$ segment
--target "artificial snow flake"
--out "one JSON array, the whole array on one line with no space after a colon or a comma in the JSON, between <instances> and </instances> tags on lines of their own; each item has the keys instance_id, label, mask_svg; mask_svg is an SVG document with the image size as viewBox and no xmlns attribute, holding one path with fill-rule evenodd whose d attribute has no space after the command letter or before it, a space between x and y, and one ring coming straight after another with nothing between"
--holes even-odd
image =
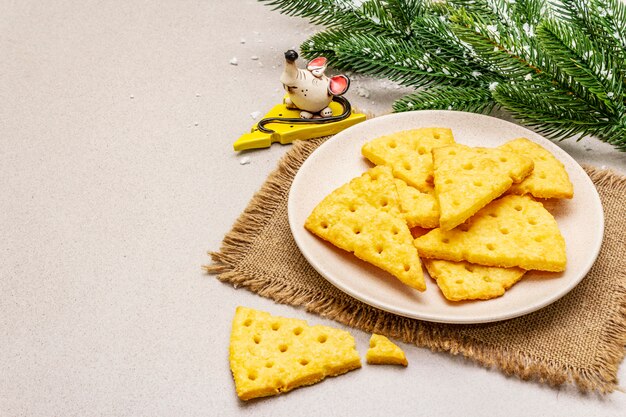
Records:
<instances>
[{"instance_id":1,"label":"artificial snow flake","mask_svg":"<svg viewBox=\"0 0 626 417\"><path fill-rule=\"evenodd\" d=\"M526 74L524 78L524 80L529 81L532 79L532 75L529 73L530 74Z\"/></svg>"},{"instance_id":2,"label":"artificial snow flake","mask_svg":"<svg viewBox=\"0 0 626 417\"><path fill-rule=\"evenodd\" d=\"M522 27L524 31L528 37L533 37L534 35L534 29L528 23L524 23Z\"/></svg>"},{"instance_id":3,"label":"artificial snow flake","mask_svg":"<svg viewBox=\"0 0 626 417\"><path fill-rule=\"evenodd\" d=\"M500 83L496 82L493 82L489 84L489 89L490 91L494 91L498 85Z\"/></svg>"}]
</instances>

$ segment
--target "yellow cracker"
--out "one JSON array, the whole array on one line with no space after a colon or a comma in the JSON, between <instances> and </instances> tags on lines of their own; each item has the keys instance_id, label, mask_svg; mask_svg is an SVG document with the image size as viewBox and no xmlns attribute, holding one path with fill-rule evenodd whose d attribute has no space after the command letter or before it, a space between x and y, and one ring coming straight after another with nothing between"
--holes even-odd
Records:
<instances>
[{"instance_id":1,"label":"yellow cracker","mask_svg":"<svg viewBox=\"0 0 626 417\"><path fill-rule=\"evenodd\" d=\"M424 259L423 262L430 275L436 282L446 299L453 301L484 299L482 300L498 297L504 294L506 290L520 280L526 271L520 268L503 268L478 265L465 262L458 262L430 259Z\"/></svg>"},{"instance_id":2,"label":"yellow cracker","mask_svg":"<svg viewBox=\"0 0 626 417\"><path fill-rule=\"evenodd\" d=\"M384 336L376 334L372 334L369 344L369 348L366 354L366 361L370 364L386 364L407 366L408 362L404 353L401 348L396 345Z\"/></svg>"},{"instance_id":3,"label":"yellow cracker","mask_svg":"<svg viewBox=\"0 0 626 417\"><path fill-rule=\"evenodd\" d=\"M420 261L413 243L411 232L400 214L396 188L388 167L376 167L334 191L316 206L305 222L305 228L320 237L340 248L353 253L359 258L372 264L390 273L407 285L420 291L424 291L426 287Z\"/></svg>"},{"instance_id":4,"label":"yellow cracker","mask_svg":"<svg viewBox=\"0 0 626 417\"><path fill-rule=\"evenodd\" d=\"M377 165L386 165L392 167L394 176L403 180L408 184L422 191L428 192L432 187L432 159L431 150L436 147L454 143L451 130L447 128L422 128L411 130L401 131L391 135L379 137L368 142L362 147L362 155Z\"/></svg>"},{"instance_id":5,"label":"yellow cracker","mask_svg":"<svg viewBox=\"0 0 626 417\"><path fill-rule=\"evenodd\" d=\"M463 222L494 199L501 195L515 182L519 182L524 178L529 175L533 168L533 163L531 159L508 152L496 149L484 148L473 148L463 145L456 144L433 149L435 194L438 200L440 211L440 227L444 230L450 230Z\"/></svg>"},{"instance_id":6,"label":"yellow cracker","mask_svg":"<svg viewBox=\"0 0 626 417\"><path fill-rule=\"evenodd\" d=\"M230 364L235 383L237 395L243 400L279 394L301 386L310 385L320 381L327 376L335 376L361 367L360 357L355 348L354 338L346 331L324 326L309 326L306 321L272 316L268 313L238 306L233 322L230 343Z\"/></svg>"},{"instance_id":7,"label":"yellow cracker","mask_svg":"<svg viewBox=\"0 0 626 417\"><path fill-rule=\"evenodd\" d=\"M513 184L506 194L530 194L538 198L567 198L569 199L573 197L573 186L563 164L548 151L541 146L525 138L519 138L514 140L510 141L499 147L500 149L526 156L534 161L534 170L528 177L518 184Z\"/></svg>"},{"instance_id":8,"label":"yellow cracker","mask_svg":"<svg viewBox=\"0 0 626 417\"><path fill-rule=\"evenodd\" d=\"M465 260L469 262L483 265L503 267L518 267L528 270L533 269L558 272L564 270L566 263L565 242L558 228L557 222L541 203L528 196L507 195L489 204L462 225L449 231L443 231L440 227L416 239L415 244L421 257L457 261Z\"/></svg>"},{"instance_id":9,"label":"yellow cracker","mask_svg":"<svg viewBox=\"0 0 626 417\"><path fill-rule=\"evenodd\" d=\"M396 188L398 193L401 211L410 229L417 226L425 228L433 228L439 226L439 212L438 203L434 194L434 188L427 192L420 191L414 187L407 185L402 179L395 179Z\"/></svg>"}]
</instances>

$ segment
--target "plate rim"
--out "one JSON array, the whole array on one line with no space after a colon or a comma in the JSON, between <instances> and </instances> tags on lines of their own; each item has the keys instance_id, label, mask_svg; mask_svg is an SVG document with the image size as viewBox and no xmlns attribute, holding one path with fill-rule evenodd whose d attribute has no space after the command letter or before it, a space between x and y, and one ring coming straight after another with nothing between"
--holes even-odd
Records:
<instances>
[{"instance_id":1,"label":"plate rim","mask_svg":"<svg viewBox=\"0 0 626 417\"><path fill-rule=\"evenodd\" d=\"M557 301L567 294L581 282L595 263L599 255L604 238L605 219L603 206L595 185L589 176L576 160L564 150L551 141L540 134L525 127L500 118L482 114L447 110L417 110L415 111L388 114L376 117L350 127L338 133L322 144L311 153L302 164L296 173L291 184L288 195L288 221L291 233L299 250L310 265L327 281L344 293L370 306L399 316L432 322L456 324L472 324L496 322L526 315L541 309ZM444 113L448 115L452 113L460 114L464 117L471 117L497 120L498 123L503 123L528 132L529 139L533 140L539 138L542 146L547 147L562 163L566 160L575 169L581 171L583 179L592 190L594 203L599 207L598 216L600 232L593 244L593 255L588 258L581 270L580 277L570 282L554 297L548 297L536 303L501 314L488 317L478 318L474 317L449 319L437 314L422 313L417 314L394 307L386 302L373 302L370 298L352 290L339 281L333 279L331 274L311 258L309 253L303 249L303 244L295 230L304 227L295 223L294 217L295 203L293 196L303 170L316 159L311 157L318 151L340 140L354 130L361 129L368 123L381 123L387 119L406 118L419 113L423 115Z\"/></svg>"}]
</instances>

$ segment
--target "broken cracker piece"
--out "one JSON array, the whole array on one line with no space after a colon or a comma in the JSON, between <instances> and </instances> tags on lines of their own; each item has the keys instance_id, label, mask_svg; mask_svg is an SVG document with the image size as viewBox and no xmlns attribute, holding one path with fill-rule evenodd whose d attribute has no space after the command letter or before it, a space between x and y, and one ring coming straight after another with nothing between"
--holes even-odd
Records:
<instances>
[{"instance_id":1,"label":"broken cracker piece","mask_svg":"<svg viewBox=\"0 0 626 417\"><path fill-rule=\"evenodd\" d=\"M368 364L386 364L407 366L408 362L404 353L401 348L396 345L384 336L376 334L372 334L369 344L369 348L366 354L366 360Z\"/></svg>"},{"instance_id":2,"label":"broken cracker piece","mask_svg":"<svg viewBox=\"0 0 626 417\"><path fill-rule=\"evenodd\" d=\"M318 382L328 376L336 376L361 367L360 357L355 348L355 340L348 332L325 326L310 326L303 320L273 316L268 313L240 306L236 309L230 340L230 366L234 378L237 395L243 400L274 395Z\"/></svg>"}]
</instances>

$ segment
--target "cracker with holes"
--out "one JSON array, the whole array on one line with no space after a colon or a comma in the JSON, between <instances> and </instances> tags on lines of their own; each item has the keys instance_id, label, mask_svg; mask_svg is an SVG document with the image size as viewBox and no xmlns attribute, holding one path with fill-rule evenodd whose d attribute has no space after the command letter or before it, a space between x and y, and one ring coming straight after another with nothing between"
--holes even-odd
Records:
<instances>
[{"instance_id":1,"label":"cracker with holes","mask_svg":"<svg viewBox=\"0 0 626 417\"><path fill-rule=\"evenodd\" d=\"M407 366L408 364L405 354L402 349L392 342L387 337L376 334L372 334L369 344L369 348L366 353L366 360L368 364L382 364Z\"/></svg>"},{"instance_id":2,"label":"cracker with holes","mask_svg":"<svg viewBox=\"0 0 626 417\"><path fill-rule=\"evenodd\" d=\"M450 230L462 223L473 215L490 202L504 193L514 183L518 183L530 174L534 165L532 159L501 150L488 148L474 148L458 144L432 149L433 158L435 193L439 204L440 216L439 223L442 230Z\"/></svg>"},{"instance_id":3,"label":"cracker with holes","mask_svg":"<svg viewBox=\"0 0 626 417\"><path fill-rule=\"evenodd\" d=\"M274 395L299 387L314 384L329 376L336 376L361 367L360 357L355 348L355 340L348 332L325 326L310 326L303 320L273 316L268 313L244 307L238 307L233 321L230 342L230 366L234 378L237 395L243 400Z\"/></svg>"},{"instance_id":4,"label":"cracker with holes","mask_svg":"<svg viewBox=\"0 0 626 417\"><path fill-rule=\"evenodd\" d=\"M305 222L306 229L323 239L388 272L405 284L420 291L424 291L426 287L421 265L410 230L401 216L396 188L390 169L383 165L372 169L332 192L316 206Z\"/></svg>"},{"instance_id":5,"label":"cracker with holes","mask_svg":"<svg viewBox=\"0 0 626 417\"><path fill-rule=\"evenodd\" d=\"M439 209L437 200L434 193L434 187L427 192L419 190L409 185L403 180L396 178L395 183L399 198L400 208L409 228L419 227L426 228L433 228L439 226Z\"/></svg>"},{"instance_id":6,"label":"cracker with holes","mask_svg":"<svg viewBox=\"0 0 626 417\"><path fill-rule=\"evenodd\" d=\"M451 130L447 128L422 128L411 130L402 131L389 135L376 138L366 143L362 148L362 154L375 165L385 165L392 168L394 176L403 180L408 184L422 191L427 192L432 189L433 162L431 152L433 148L454 143L454 139Z\"/></svg>"},{"instance_id":7,"label":"cracker with holes","mask_svg":"<svg viewBox=\"0 0 626 417\"><path fill-rule=\"evenodd\" d=\"M501 296L511 287L522 278L526 271L520 268L501 268L472 264L464 261L458 262L430 259L423 259L424 264L431 277L436 280L437 284L445 298L451 301L476 300L485 300Z\"/></svg>"},{"instance_id":8,"label":"cracker with holes","mask_svg":"<svg viewBox=\"0 0 626 417\"><path fill-rule=\"evenodd\" d=\"M438 228L416 239L415 244L420 255L425 258L449 260L458 262L463 260L477 264L502 267L519 267L527 270L531 269L556 272L563 271L566 265L565 241L559 230L556 220L544 207L541 203L534 200L529 196L508 195L492 202L482 209L461 226L448 231Z\"/></svg>"},{"instance_id":9,"label":"cracker with holes","mask_svg":"<svg viewBox=\"0 0 626 417\"><path fill-rule=\"evenodd\" d=\"M573 186L563 164L558 160L548 151L540 145L533 142L525 138L519 138L501 145L499 149L514 152L520 155L526 156L534 161L534 169L528 177L518 184L513 184L507 193L520 195L529 194L537 198L562 198L571 199L573 196Z\"/></svg>"}]
</instances>

